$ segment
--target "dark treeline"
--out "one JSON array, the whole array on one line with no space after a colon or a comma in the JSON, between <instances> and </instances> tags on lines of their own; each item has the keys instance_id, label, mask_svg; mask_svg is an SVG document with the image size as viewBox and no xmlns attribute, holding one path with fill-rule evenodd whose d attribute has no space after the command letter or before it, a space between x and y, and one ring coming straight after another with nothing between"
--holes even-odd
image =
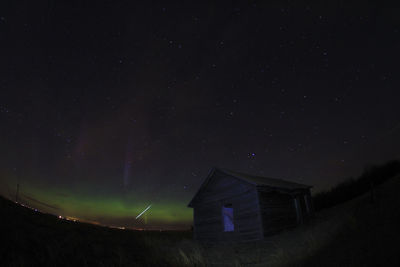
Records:
<instances>
[{"instance_id":1,"label":"dark treeline","mask_svg":"<svg viewBox=\"0 0 400 267\"><path fill-rule=\"evenodd\" d=\"M315 209L316 211L342 203L367 192L371 192L371 199L373 200L375 196L375 187L380 184L400 173L400 161L394 160L380 165L374 165L366 167L362 175L355 179L351 178L339 184L328 191L318 193L313 197Z\"/></svg>"}]
</instances>

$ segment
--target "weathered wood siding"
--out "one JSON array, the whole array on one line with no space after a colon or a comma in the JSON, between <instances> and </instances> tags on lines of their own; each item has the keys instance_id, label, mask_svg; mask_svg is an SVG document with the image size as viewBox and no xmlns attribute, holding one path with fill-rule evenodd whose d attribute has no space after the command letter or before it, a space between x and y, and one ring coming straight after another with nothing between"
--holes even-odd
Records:
<instances>
[{"instance_id":1,"label":"weathered wood siding","mask_svg":"<svg viewBox=\"0 0 400 267\"><path fill-rule=\"evenodd\" d=\"M265 191L259 190L258 194L260 199L260 209L262 221L264 236L268 236L288 228L293 227L297 225L297 215L295 206L294 199L291 195L272 191L272 192Z\"/></svg>"},{"instance_id":2,"label":"weathered wood siding","mask_svg":"<svg viewBox=\"0 0 400 267\"><path fill-rule=\"evenodd\" d=\"M298 219L298 223L301 223L309 219L314 213L314 209L312 201L311 193L309 189L303 189L298 191L292 194L295 199L297 204L298 211L297 209Z\"/></svg>"},{"instance_id":3,"label":"weathered wood siding","mask_svg":"<svg viewBox=\"0 0 400 267\"><path fill-rule=\"evenodd\" d=\"M311 195L311 191L309 190L307 190L305 195L306 197L309 215L309 216L313 216L315 211L314 209L314 205L312 196Z\"/></svg>"},{"instance_id":4,"label":"weathered wood siding","mask_svg":"<svg viewBox=\"0 0 400 267\"><path fill-rule=\"evenodd\" d=\"M221 172L216 171L208 184L198 195L193 205L194 215L194 238L201 241L247 241L261 239L263 238L258 199L256 187ZM222 207L227 204L232 204L233 210L234 232L224 232L222 212Z\"/></svg>"}]
</instances>

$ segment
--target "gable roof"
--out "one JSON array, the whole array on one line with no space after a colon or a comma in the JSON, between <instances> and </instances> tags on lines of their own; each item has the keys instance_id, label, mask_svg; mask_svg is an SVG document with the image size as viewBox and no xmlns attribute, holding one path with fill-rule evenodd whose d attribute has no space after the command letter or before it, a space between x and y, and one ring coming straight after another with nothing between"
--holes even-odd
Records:
<instances>
[{"instance_id":1,"label":"gable roof","mask_svg":"<svg viewBox=\"0 0 400 267\"><path fill-rule=\"evenodd\" d=\"M222 169L213 167L210 171L207 177L198 190L188 205L188 207L192 207L192 204L197 195L205 188L216 171L218 171L228 175L236 178L252 185L262 187L269 187L275 189L283 189L289 191L300 189L308 189L313 186L293 182L280 179L266 177L251 175L233 171L226 169Z\"/></svg>"},{"instance_id":2,"label":"gable roof","mask_svg":"<svg viewBox=\"0 0 400 267\"><path fill-rule=\"evenodd\" d=\"M257 186L267 186L275 188L279 188L292 190L299 189L305 189L313 187L308 185L293 182L280 179L265 177L246 174L229 170L225 169L221 169L222 172L240 179Z\"/></svg>"}]
</instances>

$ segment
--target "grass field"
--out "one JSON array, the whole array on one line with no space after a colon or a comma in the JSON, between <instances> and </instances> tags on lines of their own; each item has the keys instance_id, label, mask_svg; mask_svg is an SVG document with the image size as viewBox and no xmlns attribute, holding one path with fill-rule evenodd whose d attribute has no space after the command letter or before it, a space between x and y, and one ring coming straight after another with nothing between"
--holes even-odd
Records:
<instances>
[{"instance_id":1,"label":"grass field","mask_svg":"<svg viewBox=\"0 0 400 267\"><path fill-rule=\"evenodd\" d=\"M1 227L1 240L4 246L0 251L0 266L400 266L400 236L397 230L400 224L400 176L396 176L376 188L375 199L372 203L369 193L328 209L319 211L312 222L272 237L265 241L237 244L199 244L192 240L192 232L169 232L120 230L62 220L54 216L35 212L4 199L0 200Z\"/></svg>"}]
</instances>

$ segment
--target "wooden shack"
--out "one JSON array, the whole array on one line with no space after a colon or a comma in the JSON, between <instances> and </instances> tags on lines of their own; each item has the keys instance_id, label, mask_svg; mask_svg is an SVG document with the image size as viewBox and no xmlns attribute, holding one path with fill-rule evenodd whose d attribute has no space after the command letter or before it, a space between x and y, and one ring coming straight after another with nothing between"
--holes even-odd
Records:
<instances>
[{"instance_id":1,"label":"wooden shack","mask_svg":"<svg viewBox=\"0 0 400 267\"><path fill-rule=\"evenodd\" d=\"M188 205L193 209L193 228L195 240L210 242L229 241L246 241L259 240L301 223L313 214L313 208L310 190L311 186L283 180L250 175L224 169L212 168L204 182Z\"/></svg>"}]
</instances>

